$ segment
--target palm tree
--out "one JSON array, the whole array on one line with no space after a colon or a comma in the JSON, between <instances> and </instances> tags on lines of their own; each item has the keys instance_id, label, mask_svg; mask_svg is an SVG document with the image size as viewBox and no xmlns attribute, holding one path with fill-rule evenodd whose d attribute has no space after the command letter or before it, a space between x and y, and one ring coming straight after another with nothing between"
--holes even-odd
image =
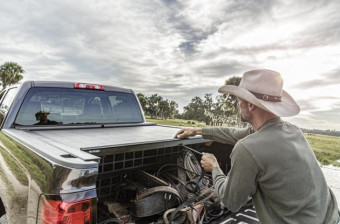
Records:
<instances>
[{"instance_id":1,"label":"palm tree","mask_svg":"<svg viewBox=\"0 0 340 224\"><path fill-rule=\"evenodd\" d=\"M23 74L25 72L21 66L14 62L6 62L0 66L0 77L2 84L4 90L8 85L11 85L19 82L23 77L22 73Z\"/></svg>"}]
</instances>

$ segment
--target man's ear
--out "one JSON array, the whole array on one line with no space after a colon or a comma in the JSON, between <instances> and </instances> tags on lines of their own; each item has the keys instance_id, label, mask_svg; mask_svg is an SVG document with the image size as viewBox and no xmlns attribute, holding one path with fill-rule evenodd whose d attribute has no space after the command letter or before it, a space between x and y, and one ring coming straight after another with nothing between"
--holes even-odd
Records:
<instances>
[{"instance_id":1,"label":"man's ear","mask_svg":"<svg viewBox=\"0 0 340 224\"><path fill-rule=\"evenodd\" d=\"M256 110L257 106L253 104L248 102L248 110L251 111L251 112Z\"/></svg>"}]
</instances>

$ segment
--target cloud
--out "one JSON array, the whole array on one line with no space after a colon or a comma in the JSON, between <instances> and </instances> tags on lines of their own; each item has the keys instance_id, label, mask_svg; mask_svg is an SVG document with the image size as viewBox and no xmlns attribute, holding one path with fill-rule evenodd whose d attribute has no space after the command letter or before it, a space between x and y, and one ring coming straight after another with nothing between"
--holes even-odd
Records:
<instances>
[{"instance_id":1,"label":"cloud","mask_svg":"<svg viewBox=\"0 0 340 224\"><path fill-rule=\"evenodd\" d=\"M72 81L86 81L130 88L147 94L158 93L166 98L174 100L183 107L195 96L203 97L205 93L217 93L217 89L231 76L243 74L246 70L263 67L277 70L284 74L285 86L290 87L303 109L305 119L311 118L311 124L316 122L316 111L328 111L330 116L333 107L338 110L336 97L340 94L337 86L340 82L340 68L336 67L339 60L340 43L339 38L340 26L339 1L328 0L318 1L295 1L247 0L233 1L227 0L203 1L191 0L184 1L174 0L146 0L134 1L124 0L106 1L82 0L77 2L64 0L48 2L40 0L16 1L0 1L2 9L0 16L0 63L7 61L16 61L26 69L25 79L61 80ZM328 92L321 89L328 87Z\"/></svg>"},{"instance_id":2,"label":"cloud","mask_svg":"<svg viewBox=\"0 0 340 224\"><path fill-rule=\"evenodd\" d=\"M315 79L304 82L299 83L293 86L293 88L303 89L307 89L315 87L321 87L325 88L330 85L338 85L340 82L340 67L327 72L324 72L326 73L319 75L323 78L317 79Z\"/></svg>"},{"instance_id":3,"label":"cloud","mask_svg":"<svg viewBox=\"0 0 340 224\"><path fill-rule=\"evenodd\" d=\"M297 116L298 117L289 118L287 119L301 127L311 129L335 129L340 130L340 123L339 119L340 113L340 101L338 98L337 103L333 104L331 108L325 108L323 109L316 106L311 106L309 109L311 110L307 113L303 113Z\"/></svg>"},{"instance_id":4,"label":"cloud","mask_svg":"<svg viewBox=\"0 0 340 224\"><path fill-rule=\"evenodd\" d=\"M327 120L329 122L340 123L339 121L340 111L340 103L338 103L332 106L334 107L329 110L324 111L320 111L311 115L312 118L316 119L320 119Z\"/></svg>"}]
</instances>

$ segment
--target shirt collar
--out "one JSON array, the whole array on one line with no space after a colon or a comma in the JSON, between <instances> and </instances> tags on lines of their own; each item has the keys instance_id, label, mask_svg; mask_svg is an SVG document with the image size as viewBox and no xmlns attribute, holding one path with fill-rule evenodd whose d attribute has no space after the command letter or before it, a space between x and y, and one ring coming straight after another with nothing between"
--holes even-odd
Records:
<instances>
[{"instance_id":1,"label":"shirt collar","mask_svg":"<svg viewBox=\"0 0 340 224\"><path fill-rule=\"evenodd\" d=\"M259 127L258 131L272 124L274 124L281 123L282 121L280 117L276 117L269 119L265 122Z\"/></svg>"}]
</instances>

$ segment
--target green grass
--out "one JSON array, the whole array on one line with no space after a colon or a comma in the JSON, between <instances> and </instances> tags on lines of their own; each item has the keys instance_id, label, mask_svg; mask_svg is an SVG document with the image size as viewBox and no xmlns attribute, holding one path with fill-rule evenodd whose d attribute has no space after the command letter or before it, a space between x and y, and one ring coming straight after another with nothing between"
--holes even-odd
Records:
<instances>
[{"instance_id":1,"label":"green grass","mask_svg":"<svg viewBox=\"0 0 340 224\"><path fill-rule=\"evenodd\" d=\"M324 165L329 165L340 166L340 138L338 137L329 136L312 134L305 134L305 135L315 154L319 162ZM162 120L146 118L148 122L152 122L163 125L179 126L188 127L202 127L206 126L205 123L190 120L172 119Z\"/></svg>"},{"instance_id":2,"label":"green grass","mask_svg":"<svg viewBox=\"0 0 340 224\"><path fill-rule=\"evenodd\" d=\"M16 162L20 161L21 164L27 169L30 174L31 178L36 181L37 184L44 189L46 189L48 184L49 184L50 180L46 179L46 177L52 177L53 171L52 167L45 159L29 150L22 145L12 140L2 133L0 133L0 140L4 145L18 161L14 161L12 156L7 156L3 153L4 158L9 167L14 174L20 182L24 184L25 182L24 176Z\"/></svg>"},{"instance_id":3,"label":"green grass","mask_svg":"<svg viewBox=\"0 0 340 224\"><path fill-rule=\"evenodd\" d=\"M187 127L201 127L206 126L205 123L196 121L195 120L191 120L173 119L162 120L156 119L147 118L145 119L149 122L153 122L162 125L180 126Z\"/></svg>"},{"instance_id":4,"label":"green grass","mask_svg":"<svg viewBox=\"0 0 340 224\"><path fill-rule=\"evenodd\" d=\"M17 161L15 161L13 157L8 154L6 150L2 147L0 145L0 152L3 157L4 161L6 162L8 167L12 170L14 175L16 176L18 181L24 185L26 185L28 184L28 180L25 174L25 173L22 172L21 168L17 165Z\"/></svg>"},{"instance_id":5,"label":"green grass","mask_svg":"<svg viewBox=\"0 0 340 224\"><path fill-rule=\"evenodd\" d=\"M340 138L338 137L329 136L312 134L306 134L306 137L320 163L324 165L329 165L340 166Z\"/></svg>"}]
</instances>

